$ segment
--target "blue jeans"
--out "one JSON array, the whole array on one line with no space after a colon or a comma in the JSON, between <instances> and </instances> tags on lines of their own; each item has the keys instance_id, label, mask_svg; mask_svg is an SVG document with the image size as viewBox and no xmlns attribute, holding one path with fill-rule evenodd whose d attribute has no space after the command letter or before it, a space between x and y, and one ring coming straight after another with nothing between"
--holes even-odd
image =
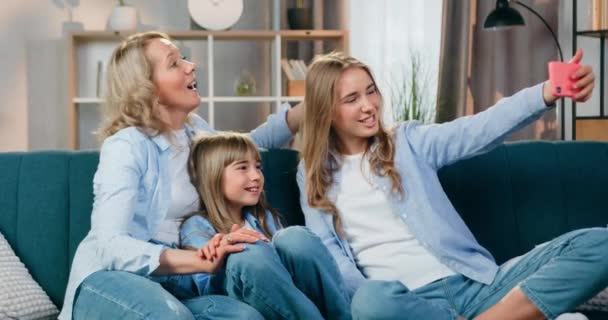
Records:
<instances>
[{"instance_id":1,"label":"blue jeans","mask_svg":"<svg viewBox=\"0 0 608 320\"><path fill-rule=\"evenodd\" d=\"M229 255L223 272L213 275L209 281L206 293L217 294L225 294L253 306L267 319L350 319L350 300L344 289L344 284L334 259L318 237L306 228L296 226L283 229L274 235L271 244L260 242L246 245L246 250Z\"/></svg>"},{"instance_id":2,"label":"blue jeans","mask_svg":"<svg viewBox=\"0 0 608 320\"><path fill-rule=\"evenodd\" d=\"M89 320L102 319L119 319L123 320L140 319L176 319L180 320L209 319L264 319L254 308L236 300L225 296L197 296L191 276L187 275L178 275L151 279L128 272L118 271L99 271L86 278L79 287L75 298L73 312L73 319L85 319Z\"/></svg>"},{"instance_id":3,"label":"blue jeans","mask_svg":"<svg viewBox=\"0 0 608 320\"><path fill-rule=\"evenodd\" d=\"M412 291L397 281L368 281L354 294L352 305L353 319L455 319L458 314L470 319L480 314L497 303L513 288L518 286L526 296L549 320L564 312L572 310L608 286L608 229L602 228L576 230L563 235L541 246L536 247L525 255L511 259L501 266L493 282L489 286L459 275L444 278Z\"/></svg>"}]
</instances>

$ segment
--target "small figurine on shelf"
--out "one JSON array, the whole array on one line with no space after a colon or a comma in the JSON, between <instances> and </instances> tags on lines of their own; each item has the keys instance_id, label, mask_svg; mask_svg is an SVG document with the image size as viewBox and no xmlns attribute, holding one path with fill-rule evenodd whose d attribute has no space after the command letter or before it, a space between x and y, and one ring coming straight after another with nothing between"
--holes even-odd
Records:
<instances>
[{"instance_id":1,"label":"small figurine on shelf","mask_svg":"<svg viewBox=\"0 0 608 320\"><path fill-rule=\"evenodd\" d=\"M137 28L137 11L135 7L130 6L126 4L124 0L118 0L118 6L113 7L111 14L109 18L109 26L111 30L118 31L126 31L124 32L135 31Z\"/></svg>"},{"instance_id":2,"label":"small figurine on shelf","mask_svg":"<svg viewBox=\"0 0 608 320\"><path fill-rule=\"evenodd\" d=\"M247 70L242 70L239 78L236 85L236 92L235 92L237 96L253 96L256 92L256 82L254 76Z\"/></svg>"}]
</instances>

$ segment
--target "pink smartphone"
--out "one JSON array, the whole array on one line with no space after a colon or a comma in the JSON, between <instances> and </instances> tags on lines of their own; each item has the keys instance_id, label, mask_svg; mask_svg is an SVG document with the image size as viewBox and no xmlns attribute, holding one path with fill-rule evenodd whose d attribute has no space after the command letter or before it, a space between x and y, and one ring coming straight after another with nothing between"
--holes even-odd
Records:
<instances>
[{"instance_id":1,"label":"pink smartphone","mask_svg":"<svg viewBox=\"0 0 608 320\"><path fill-rule=\"evenodd\" d=\"M580 67L578 63L567 63L554 61L549 63L549 80L551 81L553 89L552 95L562 97L573 97L579 90L573 87L574 81L571 77L576 70Z\"/></svg>"}]
</instances>

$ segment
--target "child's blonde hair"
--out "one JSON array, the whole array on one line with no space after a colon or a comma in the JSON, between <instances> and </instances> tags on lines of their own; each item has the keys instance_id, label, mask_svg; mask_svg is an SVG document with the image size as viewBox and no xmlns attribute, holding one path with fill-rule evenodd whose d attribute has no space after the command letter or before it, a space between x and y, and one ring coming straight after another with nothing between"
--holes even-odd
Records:
<instances>
[{"instance_id":1,"label":"child's blonde hair","mask_svg":"<svg viewBox=\"0 0 608 320\"><path fill-rule=\"evenodd\" d=\"M199 215L208 220L217 232L229 233L233 224L239 223L231 218L223 191L223 173L226 167L235 162L251 156L258 161L262 160L255 144L250 137L244 134L227 132L223 134L203 136L195 139L191 148L188 164L188 171L191 181L198 193L200 202L200 210L187 216L184 220L193 215ZM276 211L269 206L262 191L259 201L255 206L248 207L250 213L260 221L263 232L268 238L272 237L268 224L266 212L270 212L275 225L279 226L279 217Z\"/></svg>"}]
</instances>

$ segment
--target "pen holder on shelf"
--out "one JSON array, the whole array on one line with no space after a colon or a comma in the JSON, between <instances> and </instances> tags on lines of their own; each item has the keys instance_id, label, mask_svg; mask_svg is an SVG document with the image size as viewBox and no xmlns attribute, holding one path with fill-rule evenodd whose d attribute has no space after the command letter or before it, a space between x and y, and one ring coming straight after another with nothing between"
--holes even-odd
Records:
<instances>
[{"instance_id":1,"label":"pen holder on shelf","mask_svg":"<svg viewBox=\"0 0 608 320\"><path fill-rule=\"evenodd\" d=\"M304 96L305 94L305 80L290 80L289 82L288 80L287 95L290 96Z\"/></svg>"}]
</instances>

